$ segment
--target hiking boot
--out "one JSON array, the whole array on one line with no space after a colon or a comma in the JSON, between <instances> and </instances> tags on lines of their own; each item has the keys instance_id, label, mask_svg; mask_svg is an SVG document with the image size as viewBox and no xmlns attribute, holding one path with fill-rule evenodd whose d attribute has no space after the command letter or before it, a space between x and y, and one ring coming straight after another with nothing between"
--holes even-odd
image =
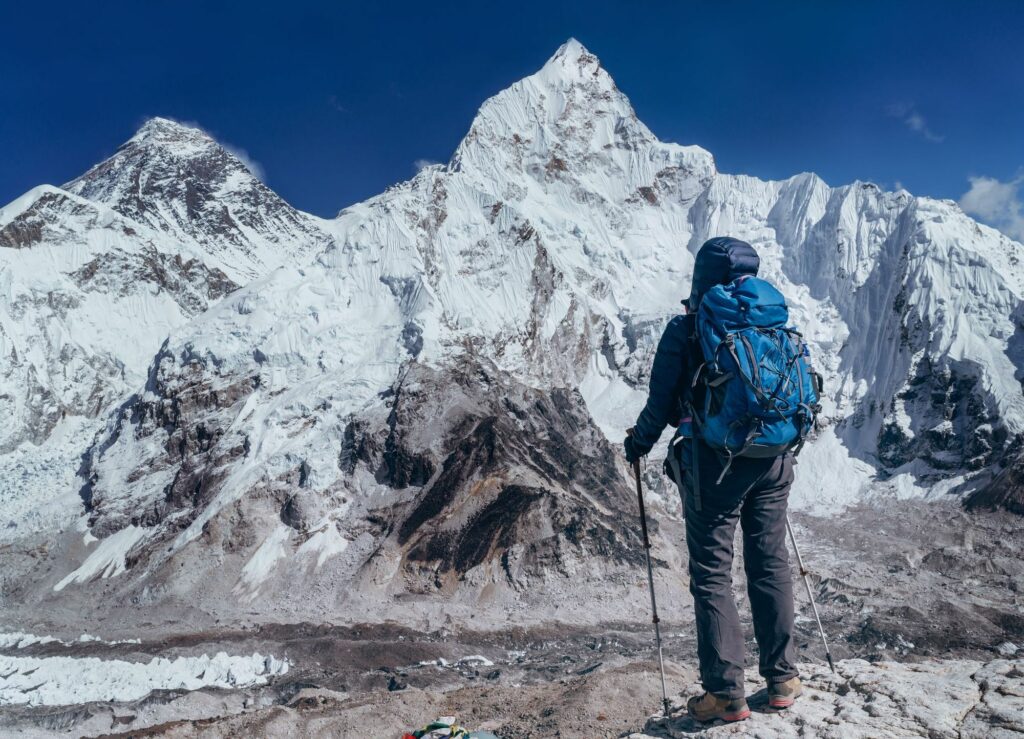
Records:
<instances>
[{"instance_id":1,"label":"hiking boot","mask_svg":"<svg viewBox=\"0 0 1024 739\"><path fill-rule=\"evenodd\" d=\"M789 708L802 693L802 685L799 677L795 677L780 683L769 683L768 688L769 704L770 708L783 709Z\"/></svg>"},{"instance_id":2,"label":"hiking boot","mask_svg":"<svg viewBox=\"0 0 1024 739\"><path fill-rule=\"evenodd\" d=\"M751 712L744 698L732 699L705 692L703 695L691 698L687 703L688 712L692 717L701 722L707 722L718 719L728 722L744 720L750 716Z\"/></svg>"}]
</instances>

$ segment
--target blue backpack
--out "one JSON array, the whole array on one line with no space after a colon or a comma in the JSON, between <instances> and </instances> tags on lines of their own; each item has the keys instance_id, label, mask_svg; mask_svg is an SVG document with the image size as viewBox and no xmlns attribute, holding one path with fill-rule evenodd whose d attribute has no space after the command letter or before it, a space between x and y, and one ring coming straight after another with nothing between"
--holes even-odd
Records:
<instances>
[{"instance_id":1,"label":"blue backpack","mask_svg":"<svg viewBox=\"0 0 1024 739\"><path fill-rule=\"evenodd\" d=\"M784 296L767 281L751 276L743 276L728 284L714 286L704 295L697 312L694 340L699 344L703 362L695 373L691 387L691 407L695 435L727 458L718 482L724 477L734 457L774 457L791 450L798 453L820 412L821 377L810 369L808 349L799 332L788 325L789 315Z\"/></svg>"}]
</instances>

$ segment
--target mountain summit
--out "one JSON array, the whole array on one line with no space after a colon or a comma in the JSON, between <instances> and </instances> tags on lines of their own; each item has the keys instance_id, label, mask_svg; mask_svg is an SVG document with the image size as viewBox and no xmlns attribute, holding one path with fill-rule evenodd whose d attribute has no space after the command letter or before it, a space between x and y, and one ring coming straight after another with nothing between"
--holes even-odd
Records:
<instances>
[{"instance_id":1,"label":"mountain summit","mask_svg":"<svg viewBox=\"0 0 1024 739\"><path fill-rule=\"evenodd\" d=\"M574 39L569 39L549 60L539 72L514 84L484 103L452 159L453 168L478 168L484 176L502 172L511 167L555 177L568 169L578 176L590 173L595 178L615 179L630 176L629 167L646 165L636 155L657 152L666 160L661 164L683 166L709 175L714 169L712 156L698 147L653 147L657 142L653 134L637 117L628 99L619 90L598 59Z\"/></svg>"},{"instance_id":2,"label":"mountain summit","mask_svg":"<svg viewBox=\"0 0 1024 739\"><path fill-rule=\"evenodd\" d=\"M124 216L172 238L201 245L207 258L216 259L227 273L247 280L282 262L301 261L303 256L324 248L329 241L317 219L295 210L255 177L239 158L200 129L164 118L152 118L112 156L63 187L71 193L105 205Z\"/></svg>"}]
</instances>

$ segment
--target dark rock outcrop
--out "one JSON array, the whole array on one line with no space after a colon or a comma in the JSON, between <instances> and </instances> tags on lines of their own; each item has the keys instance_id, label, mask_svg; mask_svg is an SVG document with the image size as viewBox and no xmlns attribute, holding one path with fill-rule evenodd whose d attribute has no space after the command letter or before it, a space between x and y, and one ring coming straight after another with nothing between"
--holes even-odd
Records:
<instances>
[{"instance_id":1,"label":"dark rock outcrop","mask_svg":"<svg viewBox=\"0 0 1024 739\"><path fill-rule=\"evenodd\" d=\"M396 487L420 487L413 499L393 520L393 535L410 570L461 576L480 564L495 562L507 566L506 558L513 548L520 548L526 575L563 567L563 558L596 558L608 564L638 562L640 550L631 526L632 496L614 452L593 423L577 390L563 388L541 391L520 384L490 365L473 359L444 370L413 364L391 393L386 437L382 444L371 431L373 424L349 424L344 459L359 459L376 470L377 479Z\"/></svg>"},{"instance_id":2,"label":"dark rock outcrop","mask_svg":"<svg viewBox=\"0 0 1024 739\"><path fill-rule=\"evenodd\" d=\"M998 474L987 484L967 497L963 504L968 510L991 509L1005 509L1024 516L1024 455L1021 455Z\"/></svg>"}]
</instances>

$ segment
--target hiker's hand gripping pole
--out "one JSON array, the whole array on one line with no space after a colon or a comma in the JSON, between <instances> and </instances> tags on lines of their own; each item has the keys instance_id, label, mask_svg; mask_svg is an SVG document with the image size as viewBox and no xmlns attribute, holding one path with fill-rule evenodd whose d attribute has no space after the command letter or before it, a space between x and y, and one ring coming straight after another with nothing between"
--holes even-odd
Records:
<instances>
[{"instance_id":1,"label":"hiker's hand gripping pole","mask_svg":"<svg viewBox=\"0 0 1024 739\"><path fill-rule=\"evenodd\" d=\"M660 623L657 610L651 554L651 544L649 538L642 487L640 465L639 460L634 460L632 464L634 475L640 516L643 544L645 550L647 571L652 611L652 621L655 631L657 649L660 674L664 717L668 717L670 713L670 703L667 696L662 644L660 633ZM631 428L627 430L628 437L633 435L635 429Z\"/></svg>"}]
</instances>

